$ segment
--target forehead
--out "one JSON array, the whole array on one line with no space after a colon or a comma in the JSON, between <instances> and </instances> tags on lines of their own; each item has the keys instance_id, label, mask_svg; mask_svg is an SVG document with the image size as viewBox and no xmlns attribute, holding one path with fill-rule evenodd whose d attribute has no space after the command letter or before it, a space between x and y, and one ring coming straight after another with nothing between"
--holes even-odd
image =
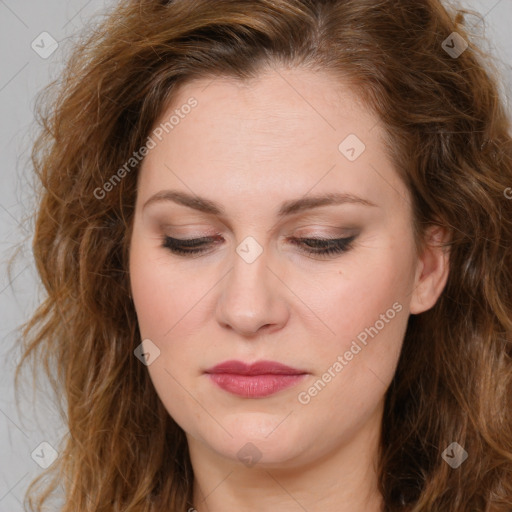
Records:
<instances>
[{"instance_id":1,"label":"forehead","mask_svg":"<svg viewBox=\"0 0 512 512\"><path fill-rule=\"evenodd\" d=\"M142 165L139 192L146 195L166 186L206 195L210 192L225 193L225 201L232 194L243 194L249 201L251 197L281 197L284 186L293 197L305 194L314 187L316 192L339 191L374 195L392 195L393 190L384 190L397 178L385 154L382 139L383 132L377 117L372 114L348 85L328 74L295 69L279 69L265 72L255 79L244 81L226 77L202 78L182 85L153 127L163 126L172 116L179 121L163 132L155 148L150 151ZM194 108L184 108L192 99L196 102Z\"/></svg>"},{"instance_id":2,"label":"forehead","mask_svg":"<svg viewBox=\"0 0 512 512\"><path fill-rule=\"evenodd\" d=\"M355 92L353 86L330 73L324 72L314 72L304 69L267 69L255 78L242 80L231 77L199 78L184 84L177 90L172 102L163 113L162 117L183 105L192 96L198 99L200 108L193 113L201 112L206 116L221 112L224 118L254 124L254 126L283 128L283 124L287 124L284 134L297 128L295 121L301 120L307 123L301 126L323 132L328 131L334 132L351 122L354 128L367 128L367 123L374 127L378 120Z\"/></svg>"}]
</instances>

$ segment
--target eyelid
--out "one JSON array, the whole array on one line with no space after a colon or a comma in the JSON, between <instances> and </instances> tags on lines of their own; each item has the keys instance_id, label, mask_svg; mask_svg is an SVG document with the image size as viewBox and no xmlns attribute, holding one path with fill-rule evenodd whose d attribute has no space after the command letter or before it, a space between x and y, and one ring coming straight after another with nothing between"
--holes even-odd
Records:
<instances>
[{"instance_id":1,"label":"eyelid","mask_svg":"<svg viewBox=\"0 0 512 512\"><path fill-rule=\"evenodd\" d=\"M287 228L288 234L279 236L282 239L296 238L307 239L314 239L337 240L341 238L348 238L361 232L361 227L350 223L349 225L341 227L338 225L303 224L289 230ZM171 238L175 238L179 240L206 239L217 239L220 237L225 238L224 230L216 226L201 224L178 224L162 223L160 226L161 233ZM266 234L273 235L273 230ZM246 237L242 237L241 241Z\"/></svg>"},{"instance_id":2,"label":"eyelid","mask_svg":"<svg viewBox=\"0 0 512 512\"><path fill-rule=\"evenodd\" d=\"M325 225L319 226L315 223L310 225L301 225L291 230L292 234L287 236L302 238L325 238L334 239L351 236L360 232L360 228L355 226L349 227L342 227L331 225ZM225 236L218 227L183 224L160 224L160 231L171 237L175 237L185 239L213 237ZM331 232L324 232L327 230L334 230L335 234ZM182 228L185 232L181 233ZM173 232L172 236L169 232Z\"/></svg>"},{"instance_id":3,"label":"eyelid","mask_svg":"<svg viewBox=\"0 0 512 512\"><path fill-rule=\"evenodd\" d=\"M300 252L313 259L318 259L323 260L336 258L352 250L354 242L360 234L358 233L351 236L338 238L312 237L310 238L288 237L288 241L299 247ZM199 257L210 254L212 251L204 247L206 245L211 245L215 243L214 237L206 237L182 239L164 236L162 246L176 255L187 258L192 258Z\"/></svg>"}]
</instances>

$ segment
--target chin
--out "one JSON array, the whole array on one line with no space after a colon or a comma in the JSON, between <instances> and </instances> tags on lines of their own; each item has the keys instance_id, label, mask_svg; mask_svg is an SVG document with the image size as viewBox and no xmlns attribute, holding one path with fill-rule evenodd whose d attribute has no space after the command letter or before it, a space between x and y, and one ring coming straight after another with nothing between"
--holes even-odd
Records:
<instances>
[{"instance_id":1,"label":"chin","mask_svg":"<svg viewBox=\"0 0 512 512\"><path fill-rule=\"evenodd\" d=\"M306 439L305 432L295 428L291 419L283 415L278 419L263 413L238 414L237 422L230 422L219 417L219 421L233 437L230 437L223 429L218 429L216 435L212 436L212 432L204 432L200 435L202 442L206 444L214 451L223 457L250 467L256 464L260 467L283 467L297 462L297 458L305 456L304 450L310 447ZM315 436L307 436L311 438Z\"/></svg>"}]
</instances>

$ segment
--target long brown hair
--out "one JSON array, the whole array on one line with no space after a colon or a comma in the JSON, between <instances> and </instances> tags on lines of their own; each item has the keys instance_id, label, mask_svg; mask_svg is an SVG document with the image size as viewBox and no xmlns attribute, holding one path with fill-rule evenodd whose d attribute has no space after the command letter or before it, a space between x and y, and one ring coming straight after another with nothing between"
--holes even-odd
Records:
<instances>
[{"instance_id":1,"label":"long brown hair","mask_svg":"<svg viewBox=\"0 0 512 512\"><path fill-rule=\"evenodd\" d=\"M181 84L198 77L230 76L243 80L256 76L265 65L276 63L335 73L351 86L386 126L386 146L396 168L412 194L415 231L421 236L430 223L450 229L450 275L437 305L420 315L410 315L396 374L387 392L382 428L379 479L386 511L441 512L510 512L512 508L512 199L512 144L510 122L498 89L497 68L465 27L464 16L478 14L442 5L439 0L121 0L75 49L60 80L50 85L38 99L37 118L41 127L31 158L40 184L33 245L35 262L48 296L22 330L23 356L16 370L16 387L25 360L45 368L57 397L62 397L63 415L70 432L55 464L31 483L26 499L37 512L60 483L64 490L63 512L99 512L186 511L191 504L193 474L184 433L169 415L156 394L146 368L132 353L140 341L135 311L129 295L128 254L139 162L125 163L146 144L154 124ZM456 441L469 456L456 470L443 461L442 452ZM54 476L42 490L43 477ZM115 174L121 178L104 187Z\"/></svg>"}]
</instances>

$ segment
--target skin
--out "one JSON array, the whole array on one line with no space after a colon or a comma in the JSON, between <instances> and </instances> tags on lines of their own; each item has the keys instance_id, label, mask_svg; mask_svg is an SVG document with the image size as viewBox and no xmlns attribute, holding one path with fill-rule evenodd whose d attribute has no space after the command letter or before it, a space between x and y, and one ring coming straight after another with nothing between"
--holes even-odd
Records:
<instances>
[{"instance_id":1,"label":"skin","mask_svg":"<svg viewBox=\"0 0 512 512\"><path fill-rule=\"evenodd\" d=\"M343 82L329 75L300 69L268 68L253 81L244 83L231 78L201 79L185 84L158 121L166 120L193 95L199 104L148 153L141 167L130 251L131 287L142 339L150 339L161 353L147 368L156 390L169 413L186 433L194 472L194 506L199 512L266 511L279 507L280 511L375 512L382 510L382 499L377 489L376 463L385 394L396 368L409 315L422 313L434 305L447 281L448 255L437 244L447 236L440 228L430 228L427 248L418 255L414 244L409 193L384 152L382 127L377 118L370 114ZM203 371L230 358L250 362L264 359L277 361L309 372L301 383L265 398L242 398L216 387ZM349 350L358 334L373 325L397 302L402 307L367 344L306 404L298 402L299 393L307 391ZM350 193L373 202L375 206L352 203L316 207L281 219L277 214L282 202L331 192ZM306 254L290 238L343 237L358 234L349 251L324 257ZM222 215L207 214L165 199L142 206L161 190L175 190L208 198L226 210ZM161 245L165 235L183 239L220 235L220 242L210 245L205 253L191 257L177 255ZM355 134L367 147L358 158L350 162L337 147L350 134ZM263 252L250 264L235 251L248 235L255 239ZM251 468L236 454L249 442L257 448L244 448L262 456Z\"/></svg>"}]
</instances>

